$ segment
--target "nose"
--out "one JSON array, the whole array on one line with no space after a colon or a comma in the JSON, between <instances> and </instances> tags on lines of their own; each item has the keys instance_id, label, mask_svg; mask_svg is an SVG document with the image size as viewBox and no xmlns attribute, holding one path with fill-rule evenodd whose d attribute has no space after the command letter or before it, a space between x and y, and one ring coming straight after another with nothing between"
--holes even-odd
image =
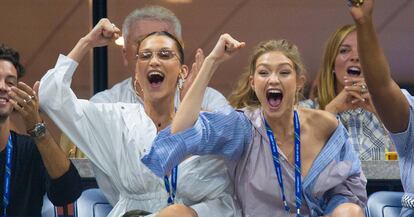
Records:
<instances>
[{"instance_id":1,"label":"nose","mask_svg":"<svg viewBox=\"0 0 414 217\"><path fill-rule=\"evenodd\" d=\"M269 83L272 84L276 84L280 83L280 82L279 78L278 73L274 72L269 76Z\"/></svg>"},{"instance_id":2,"label":"nose","mask_svg":"<svg viewBox=\"0 0 414 217\"><path fill-rule=\"evenodd\" d=\"M150 59L149 62L150 66L156 66L160 65L160 62L156 53L153 53L153 54Z\"/></svg>"},{"instance_id":3,"label":"nose","mask_svg":"<svg viewBox=\"0 0 414 217\"><path fill-rule=\"evenodd\" d=\"M0 80L0 92L7 92L11 89L9 87L3 79L1 82Z\"/></svg>"},{"instance_id":4,"label":"nose","mask_svg":"<svg viewBox=\"0 0 414 217\"><path fill-rule=\"evenodd\" d=\"M353 51L351 55L352 55L350 59L351 61L352 62L359 63L359 56L357 51Z\"/></svg>"}]
</instances>

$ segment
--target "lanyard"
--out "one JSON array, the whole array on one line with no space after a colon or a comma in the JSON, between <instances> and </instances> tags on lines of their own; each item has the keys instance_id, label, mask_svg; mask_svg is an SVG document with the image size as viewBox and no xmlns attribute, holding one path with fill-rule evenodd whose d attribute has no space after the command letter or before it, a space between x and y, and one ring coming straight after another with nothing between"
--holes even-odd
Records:
<instances>
[{"instance_id":1,"label":"lanyard","mask_svg":"<svg viewBox=\"0 0 414 217\"><path fill-rule=\"evenodd\" d=\"M296 207L296 216L301 217L300 210L302 202L302 193L301 170L300 146L300 124L297 112L295 109L294 114L294 129L295 151L295 185ZM279 158L279 153L277 149L277 145L276 140L270 127L265 119L266 131L269 138L273 159L275 170L278 180L279 185L281 190L282 198L284 205L286 211L290 214L290 209L287 202L284 190L283 182L282 171Z\"/></svg>"},{"instance_id":2,"label":"lanyard","mask_svg":"<svg viewBox=\"0 0 414 217\"><path fill-rule=\"evenodd\" d=\"M12 163L12 151L13 147L12 144L12 140L11 133L8 138L8 142L6 146L6 161L5 165L4 182L3 204L3 217L7 217L6 212L7 207L9 203L10 193L10 182Z\"/></svg>"},{"instance_id":3,"label":"lanyard","mask_svg":"<svg viewBox=\"0 0 414 217\"><path fill-rule=\"evenodd\" d=\"M172 169L171 180L171 189L170 186L170 182L168 176L164 176L164 182L167 193L169 194L168 199L168 205L174 204L174 202L176 194L177 184L177 180L178 166L176 166Z\"/></svg>"}]
</instances>

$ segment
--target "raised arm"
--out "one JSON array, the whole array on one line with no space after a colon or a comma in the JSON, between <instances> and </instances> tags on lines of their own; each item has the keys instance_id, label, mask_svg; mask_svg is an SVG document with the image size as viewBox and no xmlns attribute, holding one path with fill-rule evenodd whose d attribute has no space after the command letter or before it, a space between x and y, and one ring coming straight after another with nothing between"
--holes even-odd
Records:
<instances>
[{"instance_id":1,"label":"raised arm","mask_svg":"<svg viewBox=\"0 0 414 217\"><path fill-rule=\"evenodd\" d=\"M22 117L25 123L26 129L28 132L32 132L31 135L41 156L43 164L51 180L47 178L47 189L48 195L53 204L59 206L75 201L80 195L82 190L81 179L76 169L67 158L65 154L54 140L48 131L38 130L34 134L33 130L37 127L41 126L43 122L39 112L39 105L37 93L39 82L36 82L33 89L29 86L22 82L19 82L17 87L12 87L10 94L11 99L10 100L14 108Z\"/></svg>"},{"instance_id":2,"label":"raised arm","mask_svg":"<svg viewBox=\"0 0 414 217\"><path fill-rule=\"evenodd\" d=\"M70 87L72 81L72 77L80 60L92 47L104 45L115 39L118 29L112 26L108 19L102 19L86 36L80 39L68 56L60 55L55 67L49 70L41 79L39 91L39 99L41 107L54 122L100 169L107 168L111 168L110 163L105 160L111 152L105 150L111 150L113 146L117 142L122 141L122 134L114 132L123 128L117 124L123 124L119 121L120 112L115 105L103 104L95 104L86 100L78 99ZM105 173L111 174L110 170ZM87 132L94 132L93 134Z\"/></svg>"},{"instance_id":3,"label":"raised arm","mask_svg":"<svg viewBox=\"0 0 414 217\"><path fill-rule=\"evenodd\" d=\"M175 133L184 130L193 126L197 119L200 112L202 102L205 91L210 80L215 71L220 64L222 62L227 59L236 51L245 46L245 42L240 42L234 39L228 34L222 34L214 48L204 61L194 81L189 90L184 97L182 102L172 123L171 133Z\"/></svg>"},{"instance_id":4,"label":"raised arm","mask_svg":"<svg viewBox=\"0 0 414 217\"><path fill-rule=\"evenodd\" d=\"M39 113L39 105L37 93L30 87L23 82L19 82L17 87L12 87L10 95L12 99L10 101L15 109L22 117L25 123L26 129L28 131L35 129L36 125L43 123L42 119ZM69 170L70 161L66 157L63 151L59 147L47 130L41 135L32 137L34 140L41 155L43 162L48 173L52 179L57 178L61 176ZM38 87L39 82L36 82L34 89Z\"/></svg>"},{"instance_id":5,"label":"raised arm","mask_svg":"<svg viewBox=\"0 0 414 217\"><path fill-rule=\"evenodd\" d=\"M68 55L68 57L75 61L79 63L83 58L87 52L89 52L91 48L105 46L119 38L120 30L106 18L102 18L96 25L89 33L78 41L78 42Z\"/></svg>"},{"instance_id":6,"label":"raised arm","mask_svg":"<svg viewBox=\"0 0 414 217\"><path fill-rule=\"evenodd\" d=\"M409 104L396 82L391 78L390 68L384 53L381 47L374 27L372 15L374 6L374 0L364 0L364 3L360 7L352 6L350 9L357 28L358 50L364 76L375 107L378 114L388 130L394 133L406 131L409 121Z\"/></svg>"}]
</instances>

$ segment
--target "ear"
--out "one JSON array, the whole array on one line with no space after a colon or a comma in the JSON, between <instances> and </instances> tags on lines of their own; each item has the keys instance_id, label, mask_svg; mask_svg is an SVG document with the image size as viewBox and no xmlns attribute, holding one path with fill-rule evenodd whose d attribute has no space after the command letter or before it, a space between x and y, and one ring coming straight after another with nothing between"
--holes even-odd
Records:
<instances>
[{"instance_id":1,"label":"ear","mask_svg":"<svg viewBox=\"0 0 414 217\"><path fill-rule=\"evenodd\" d=\"M250 75L249 77L249 81L250 85L254 92L255 88L254 84L255 86L254 81L254 75Z\"/></svg>"},{"instance_id":2,"label":"ear","mask_svg":"<svg viewBox=\"0 0 414 217\"><path fill-rule=\"evenodd\" d=\"M306 81L306 77L303 75L302 75L298 77L297 80L297 90L302 90L304 87Z\"/></svg>"},{"instance_id":3,"label":"ear","mask_svg":"<svg viewBox=\"0 0 414 217\"><path fill-rule=\"evenodd\" d=\"M182 65L181 68L180 75L179 73L180 78L185 79L187 78L189 71L189 69L187 65Z\"/></svg>"}]
</instances>

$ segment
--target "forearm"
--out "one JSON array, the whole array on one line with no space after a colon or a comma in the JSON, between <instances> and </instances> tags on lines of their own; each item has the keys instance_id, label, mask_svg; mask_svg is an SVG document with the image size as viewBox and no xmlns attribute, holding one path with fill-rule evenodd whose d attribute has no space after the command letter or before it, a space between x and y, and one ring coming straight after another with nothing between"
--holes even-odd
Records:
<instances>
[{"instance_id":1,"label":"forearm","mask_svg":"<svg viewBox=\"0 0 414 217\"><path fill-rule=\"evenodd\" d=\"M374 26L372 19L368 19L361 23L356 23L357 28L358 46L359 55L363 69L365 80L369 87L370 91L374 93L382 90L378 87L389 86L392 80L388 63L384 53L380 46L379 42Z\"/></svg>"},{"instance_id":2,"label":"forearm","mask_svg":"<svg viewBox=\"0 0 414 217\"><path fill-rule=\"evenodd\" d=\"M79 63L83 58L89 51L92 47L90 42L85 38L81 38L67 56L75 61Z\"/></svg>"},{"instance_id":3,"label":"forearm","mask_svg":"<svg viewBox=\"0 0 414 217\"><path fill-rule=\"evenodd\" d=\"M39 138L35 138L34 140L36 144L41 156L45 167L50 177L53 179L59 178L69 170L70 163L63 151L62 151L49 133L50 132L46 132L46 134Z\"/></svg>"},{"instance_id":4,"label":"forearm","mask_svg":"<svg viewBox=\"0 0 414 217\"><path fill-rule=\"evenodd\" d=\"M171 132L173 134L189 128L194 124L197 119L200 112L204 94L210 80L214 72L218 66L217 62L207 57L204 62L195 80L187 93L184 98L182 102L172 123Z\"/></svg>"},{"instance_id":5,"label":"forearm","mask_svg":"<svg viewBox=\"0 0 414 217\"><path fill-rule=\"evenodd\" d=\"M409 107L408 103L397 84L392 79L388 62L378 40L373 23L372 19L368 19L363 22L357 24L358 46L361 63L366 83L367 83L375 108L379 116L387 128L392 132L400 132L406 129L408 123L409 111Z\"/></svg>"}]
</instances>

